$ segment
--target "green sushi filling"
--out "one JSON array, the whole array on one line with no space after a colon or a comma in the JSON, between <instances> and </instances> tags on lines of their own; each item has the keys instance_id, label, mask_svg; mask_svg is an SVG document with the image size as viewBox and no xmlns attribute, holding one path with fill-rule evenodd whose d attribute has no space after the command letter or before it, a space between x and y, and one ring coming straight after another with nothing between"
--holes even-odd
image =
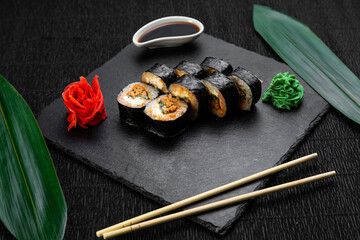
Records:
<instances>
[{"instance_id":1,"label":"green sushi filling","mask_svg":"<svg viewBox=\"0 0 360 240\"><path fill-rule=\"evenodd\" d=\"M219 101L219 99L216 95L212 94L210 94L210 100L217 101Z\"/></svg>"},{"instance_id":2,"label":"green sushi filling","mask_svg":"<svg viewBox=\"0 0 360 240\"><path fill-rule=\"evenodd\" d=\"M141 98L146 99L144 100L149 100L150 99L148 95L139 94L138 97Z\"/></svg>"},{"instance_id":3,"label":"green sushi filling","mask_svg":"<svg viewBox=\"0 0 360 240\"><path fill-rule=\"evenodd\" d=\"M265 103L269 101L272 102L274 106L280 109L285 109L289 110L292 108L296 108L302 102L304 94L304 90L303 86L299 82L299 81L295 79L295 75L291 75L287 72L283 73L280 73L275 76L272 81L268 89L266 90L262 99Z\"/></svg>"},{"instance_id":4,"label":"green sushi filling","mask_svg":"<svg viewBox=\"0 0 360 240\"><path fill-rule=\"evenodd\" d=\"M191 101L189 97L183 97L179 98L181 99L187 103L191 103Z\"/></svg>"}]
</instances>

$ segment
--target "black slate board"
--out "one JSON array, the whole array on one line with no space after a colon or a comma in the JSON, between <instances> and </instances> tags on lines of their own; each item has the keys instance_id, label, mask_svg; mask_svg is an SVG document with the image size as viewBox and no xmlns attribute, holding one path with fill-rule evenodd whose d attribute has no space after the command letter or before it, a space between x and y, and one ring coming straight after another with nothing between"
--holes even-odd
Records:
<instances>
[{"instance_id":1,"label":"black slate board","mask_svg":"<svg viewBox=\"0 0 360 240\"><path fill-rule=\"evenodd\" d=\"M130 82L139 81L142 72L158 61L173 67L179 62L184 59L200 63L207 56L216 56L230 61L234 68L241 66L251 71L264 81L263 91L267 88L273 76L280 72L288 71L293 74L292 70L286 65L205 34L192 43L178 48L148 50L136 48L132 43L113 58L90 74L86 79L91 80L95 74L99 75L101 88L104 95L108 118L98 126L87 129L77 129L67 132L66 110L61 98L44 108L37 119L45 138L60 149L130 187L163 204L171 203L191 196L260 171L286 160L291 153L322 117L328 108L326 102L319 96L301 79L297 76L305 90L305 98L299 108L292 111L280 111L267 103L259 102L251 112L241 113L222 119L218 119L209 115L192 124L183 134L171 139L163 139L120 124L116 98L119 91ZM221 234L226 232L232 223L245 209L245 203L200 215L191 219L212 230ZM256 182L199 203L195 205L214 201L245 193L263 186L264 182Z\"/></svg>"}]
</instances>

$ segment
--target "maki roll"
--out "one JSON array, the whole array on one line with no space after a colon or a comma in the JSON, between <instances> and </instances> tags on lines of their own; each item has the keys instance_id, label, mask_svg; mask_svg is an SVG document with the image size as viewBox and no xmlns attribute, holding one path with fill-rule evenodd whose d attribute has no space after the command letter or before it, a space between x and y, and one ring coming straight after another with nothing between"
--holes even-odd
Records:
<instances>
[{"instance_id":1,"label":"maki roll","mask_svg":"<svg viewBox=\"0 0 360 240\"><path fill-rule=\"evenodd\" d=\"M235 108L238 101L238 92L235 83L225 76L226 75L216 72L215 73L207 77L202 81L206 87L209 95L209 99L208 106L209 111L220 118L224 117L227 113Z\"/></svg>"},{"instance_id":2,"label":"maki roll","mask_svg":"<svg viewBox=\"0 0 360 240\"><path fill-rule=\"evenodd\" d=\"M143 73L141 79L142 77L142 82L150 85L153 86L158 89L163 93L167 93L168 91L167 87L177 79L177 77L175 73L172 69L168 67L164 64L156 63L155 65Z\"/></svg>"},{"instance_id":3,"label":"maki roll","mask_svg":"<svg viewBox=\"0 0 360 240\"><path fill-rule=\"evenodd\" d=\"M227 75L230 74L233 70L233 68L230 63L226 61L216 57L206 57L201 64L202 67L208 76L215 72L219 72L225 74L223 75Z\"/></svg>"},{"instance_id":4,"label":"maki roll","mask_svg":"<svg viewBox=\"0 0 360 240\"><path fill-rule=\"evenodd\" d=\"M181 99L187 103L190 107L189 112L189 119L194 120L199 116L199 110L206 108L208 101L208 95L207 90L202 81L194 76L190 75L185 75L169 86L169 90L172 95Z\"/></svg>"},{"instance_id":5,"label":"maki roll","mask_svg":"<svg viewBox=\"0 0 360 240\"><path fill-rule=\"evenodd\" d=\"M251 110L252 106L259 101L261 94L262 85L262 81L256 76L251 73L245 69L240 67L239 67L231 73L228 77L236 84L238 91L239 96L239 100L238 105L241 110L247 110L247 111Z\"/></svg>"},{"instance_id":6,"label":"maki roll","mask_svg":"<svg viewBox=\"0 0 360 240\"><path fill-rule=\"evenodd\" d=\"M197 78L201 79L205 77L206 75L204 71L200 65L195 63L185 60L181 62L174 68L174 71L178 77L180 77L184 75L193 75Z\"/></svg>"},{"instance_id":7,"label":"maki roll","mask_svg":"<svg viewBox=\"0 0 360 240\"><path fill-rule=\"evenodd\" d=\"M158 96L159 94L158 90L153 87L143 83L136 82L128 85L120 92L117 98L121 121L132 126L136 126L142 123L144 119L144 115L143 112L145 108L145 105Z\"/></svg>"},{"instance_id":8,"label":"maki roll","mask_svg":"<svg viewBox=\"0 0 360 240\"><path fill-rule=\"evenodd\" d=\"M159 136L164 137L172 137L177 135L183 132L187 126L188 120L187 114L188 106L185 102L175 97L170 94L166 94L158 97L147 104L144 111L146 117L147 125L146 123L147 130Z\"/></svg>"}]
</instances>

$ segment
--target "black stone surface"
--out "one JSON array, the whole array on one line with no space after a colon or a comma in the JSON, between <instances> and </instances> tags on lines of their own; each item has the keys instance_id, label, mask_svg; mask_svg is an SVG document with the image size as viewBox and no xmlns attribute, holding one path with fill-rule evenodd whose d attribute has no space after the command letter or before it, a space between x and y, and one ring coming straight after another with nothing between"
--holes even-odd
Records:
<instances>
[{"instance_id":1,"label":"black stone surface","mask_svg":"<svg viewBox=\"0 0 360 240\"><path fill-rule=\"evenodd\" d=\"M327 109L327 103L320 97L302 80L298 77L305 90L304 102L294 111L281 111L267 103L259 102L251 112L241 112L222 119L207 115L192 124L183 134L171 139L162 139L142 131L127 127L120 123L116 97L123 87L134 81L139 81L143 71L157 61L172 66L185 59L198 63L207 56L216 56L227 60L235 66L241 66L251 71L264 81L263 85L264 91L278 72L293 72L289 67L270 58L265 57L205 34L196 41L183 47L152 50L136 48L132 43L113 58L90 74L86 79L91 80L95 74L99 76L100 85L104 96L108 119L97 126L86 129L77 129L67 132L66 110L62 99L58 99L42 110L37 120L46 139L65 152L162 204L172 203L263 170L287 159L289 155L317 122ZM233 221L240 216L245 208L245 203L200 215L193 219L213 231L224 234ZM249 192L259 187L260 182L256 182L202 202L202 204Z\"/></svg>"}]
</instances>

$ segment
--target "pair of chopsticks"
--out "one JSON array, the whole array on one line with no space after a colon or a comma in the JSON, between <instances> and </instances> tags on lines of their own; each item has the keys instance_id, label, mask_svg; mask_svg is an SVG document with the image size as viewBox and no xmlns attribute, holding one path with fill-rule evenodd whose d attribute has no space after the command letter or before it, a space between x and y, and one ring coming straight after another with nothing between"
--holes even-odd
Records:
<instances>
[{"instance_id":1,"label":"pair of chopsticks","mask_svg":"<svg viewBox=\"0 0 360 240\"><path fill-rule=\"evenodd\" d=\"M255 191L234 197L212 203L186 210L176 213L150 220L149 219L161 214L162 214L215 195L269 175L317 157L317 153L314 153L291 161L268 169L238 180L199 194L158 209L119 223L96 232L97 236L106 239L127 233L159 224L196 214L233 204L266 194L282 190L318 180L335 175L336 171L332 171L320 174L294 181Z\"/></svg>"}]
</instances>

